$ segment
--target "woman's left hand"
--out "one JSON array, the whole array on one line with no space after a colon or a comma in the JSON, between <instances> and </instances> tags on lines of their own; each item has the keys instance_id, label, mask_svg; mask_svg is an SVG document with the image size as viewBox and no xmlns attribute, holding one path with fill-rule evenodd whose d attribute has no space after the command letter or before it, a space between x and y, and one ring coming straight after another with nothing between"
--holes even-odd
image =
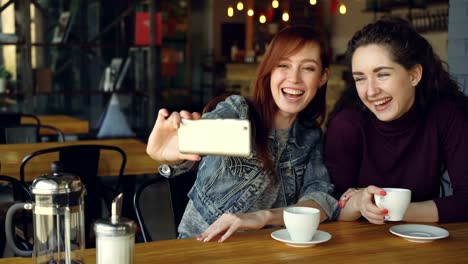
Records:
<instances>
[{"instance_id":1,"label":"woman's left hand","mask_svg":"<svg viewBox=\"0 0 468 264\"><path fill-rule=\"evenodd\" d=\"M346 204L350 199L353 195L359 191L359 188L349 188L340 198L338 204L340 208L344 208Z\"/></svg>"},{"instance_id":2,"label":"woman's left hand","mask_svg":"<svg viewBox=\"0 0 468 264\"><path fill-rule=\"evenodd\" d=\"M211 241L215 236L222 235L218 242L223 242L228 238L235 232L239 230L259 229L264 227L267 221L265 216L261 211L257 211L257 212L241 214L225 213L212 224L201 234L197 236L197 240L205 242Z\"/></svg>"}]
</instances>

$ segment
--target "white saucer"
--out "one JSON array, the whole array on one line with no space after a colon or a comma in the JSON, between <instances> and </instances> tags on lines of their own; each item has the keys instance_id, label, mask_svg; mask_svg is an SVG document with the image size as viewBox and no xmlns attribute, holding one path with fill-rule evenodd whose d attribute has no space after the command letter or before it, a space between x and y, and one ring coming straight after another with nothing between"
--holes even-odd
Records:
<instances>
[{"instance_id":1,"label":"white saucer","mask_svg":"<svg viewBox=\"0 0 468 264\"><path fill-rule=\"evenodd\" d=\"M290 246L295 247L312 247L316 245L317 244L325 242L331 239L332 236L328 232L317 230L314 235L311 241L302 242L292 241L288 232L287 229L280 229L282 230L278 230L271 233L271 237L276 240L283 242Z\"/></svg>"},{"instance_id":2,"label":"white saucer","mask_svg":"<svg viewBox=\"0 0 468 264\"><path fill-rule=\"evenodd\" d=\"M412 224L403 224L401 225L397 225L390 228L389 231L393 234L401 237L407 240L412 242L425 243L431 242L437 239L441 239L449 236L449 232L445 229L433 226L428 225Z\"/></svg>"}]
</instances>

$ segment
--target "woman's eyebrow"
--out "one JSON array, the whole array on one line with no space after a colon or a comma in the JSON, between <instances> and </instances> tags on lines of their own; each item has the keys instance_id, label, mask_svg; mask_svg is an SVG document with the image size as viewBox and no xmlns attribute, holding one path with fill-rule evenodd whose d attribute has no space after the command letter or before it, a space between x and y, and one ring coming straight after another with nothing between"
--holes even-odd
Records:
<instances>
[{"instance_id":1,"label":"woman's eyebrow","mask_svg":"<svg viewBox=\"0 0 468 264\"><path fill-rule=\"evenodd\" d=\"M378 67L373 70L373 72L377 72L381 70L390 69L395 69L393 67L385 66L380 66L382 67Z\"/></svg>"},{"instance_id":2,"label":"woman's eyebrow","mask_svg":"<svg viewBox=\"0 0 468 264\"><path fill-rule=\"evenodd\" d=\"M393 67L383 66L382 67L378 67L374 69L373 68L373 72L378 72L382 70L388 69L392 70L390 69L394 69ZM359 71L354 71L353 70L352 75L364 75L364 73Z\"/></svg>"}]
</instances>

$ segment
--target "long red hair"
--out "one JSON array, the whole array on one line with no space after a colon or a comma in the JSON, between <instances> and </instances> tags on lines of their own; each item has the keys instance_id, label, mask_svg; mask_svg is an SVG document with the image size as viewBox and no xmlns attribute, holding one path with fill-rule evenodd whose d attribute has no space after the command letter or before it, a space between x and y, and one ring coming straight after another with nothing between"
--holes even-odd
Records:
<instances>
[{"instance_id":1,"label":"long red hair","mask_svg":"<svg viewBox=\"0 0 468 264\"><path fill-rule=\"evenodd\" d=\"M282 30L274 37L266 51L263 59L257 69L256 78L253 83L253 106L258 115L254 123L255 129L255 141L258 160L261 160L265 168L274 174L273 164L269 155L268 144L268 133L272 128L275 114L278 110L272 95L270 84L271 74L273 70L278 64L281 59L297 52L310 43L318 44L320 48L321 69L322 73L330 66L330 52L327 39L324 33L310 26L304 25L296 25L287 27ZM315 126L319 127L325 120L326 108L326 94L327 82L319 89L311 102L307 105L305 109L298 114L298 121L307 126Z\"/></svg>"},{"instance_id":2,"label":"long red hair","mask_svg":"<svg viewBox=\"0 0 468 264\"><path fill-rule=\"evenodd\" d=\"M328 68L330 63L329 56L330 52L325 35L320 31L311 26L303 25L295 25L287 27L282 30L274 37L266 51L263 59L257 69L256 79L253 82L253 98L246 99L249 106L249 116L253 129L255 144L256 156L265 170L267 170L271 176L273 181L277 180L275 171L268 147L268 136L269 132L272 128L275 114L278 110L272 95L270 85L271 73L278 64L281 59L297 52L310 43L318 44L320 48L321 72ZM326 93L327 83L325 82L305 109L298 114L298 121L305 126L319 127L324 122L326 110ZM203 113L212 110L218 102L227 97L227 94L213 99L204 107Z\"/></svg>"}]
</instances>

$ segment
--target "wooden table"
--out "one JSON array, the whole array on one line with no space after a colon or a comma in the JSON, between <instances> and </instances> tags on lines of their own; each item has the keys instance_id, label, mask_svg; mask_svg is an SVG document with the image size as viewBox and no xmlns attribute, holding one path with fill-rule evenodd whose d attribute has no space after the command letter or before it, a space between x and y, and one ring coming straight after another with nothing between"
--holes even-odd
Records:
<instances>
[{"instance_id":1,"label":"wooden table","mask_svg":"<svg viewBox=\"0 0 468 264\"><path fill-rule=\"evenodd\" d=\"M55 127L61 130L65 134L87 134L89 131L89 123L87 120L83 120L69 116L65 115L39 115L38 117L41 123L41 124ZM26 124L31 123L35 123L33 119L25 117L21 118L21 123ZM44 135L53 134L53 131L45 129L41 129L40 133Z\"/></svg>"},{"instance_id":2,"label":"wooden table","mask_svg":"<svg viewBox=\"0 0 468 264\"><path fill-rule=\"evenodd\" d=\"M344 263L348 264L357 263L361 264L370 263L382 264L387 263L438 263L468 263L468 223L440 224L430 224L444 228L450 232L450 236L430 243L413 243L391 234L388 230L394 224L378 225L361 222L337 222L319 225L319 229L330 233L333 237L329 241L310 248L294 248L270 238L271 229L238 233L223 243L212 242L204 243L194 239L170 240L136 244L135 249L135 264L164 263L292 263ZM0 259L0 264L5 263L25 264L32 263L31 259L17 258ZM95 249L87 249L85 253L85 264L95 263Z\"/></svg>"},{"instance_id":3,"label":"wooden table","mask_svg":"<svg viewBox=\"0 0 468 264\"><path fill-rule=\"evenodd\" d=\"M0 173L20 179L19 170L22 159L30 153L42 149L63 146L83 144L94 144L113 145L121 148L126 153L127 159L126 167L124 173L126 175L136 175L156 173L159 165L146 154L146 144L134 139L108 139L104 140L86 140L78 141L58 142L19 144L0 144L0 155L1 169ZM36 177L45 173L50 172L50 166L52 162L58 160L58 155L47 155L43 157L32 159L25 169L26 181L31 181ZM119 167L121 160L116 154L108 151L102 151L98 171L98 175L103 176L117 176L119 171Z\"/></svg>"}]
</instances>

